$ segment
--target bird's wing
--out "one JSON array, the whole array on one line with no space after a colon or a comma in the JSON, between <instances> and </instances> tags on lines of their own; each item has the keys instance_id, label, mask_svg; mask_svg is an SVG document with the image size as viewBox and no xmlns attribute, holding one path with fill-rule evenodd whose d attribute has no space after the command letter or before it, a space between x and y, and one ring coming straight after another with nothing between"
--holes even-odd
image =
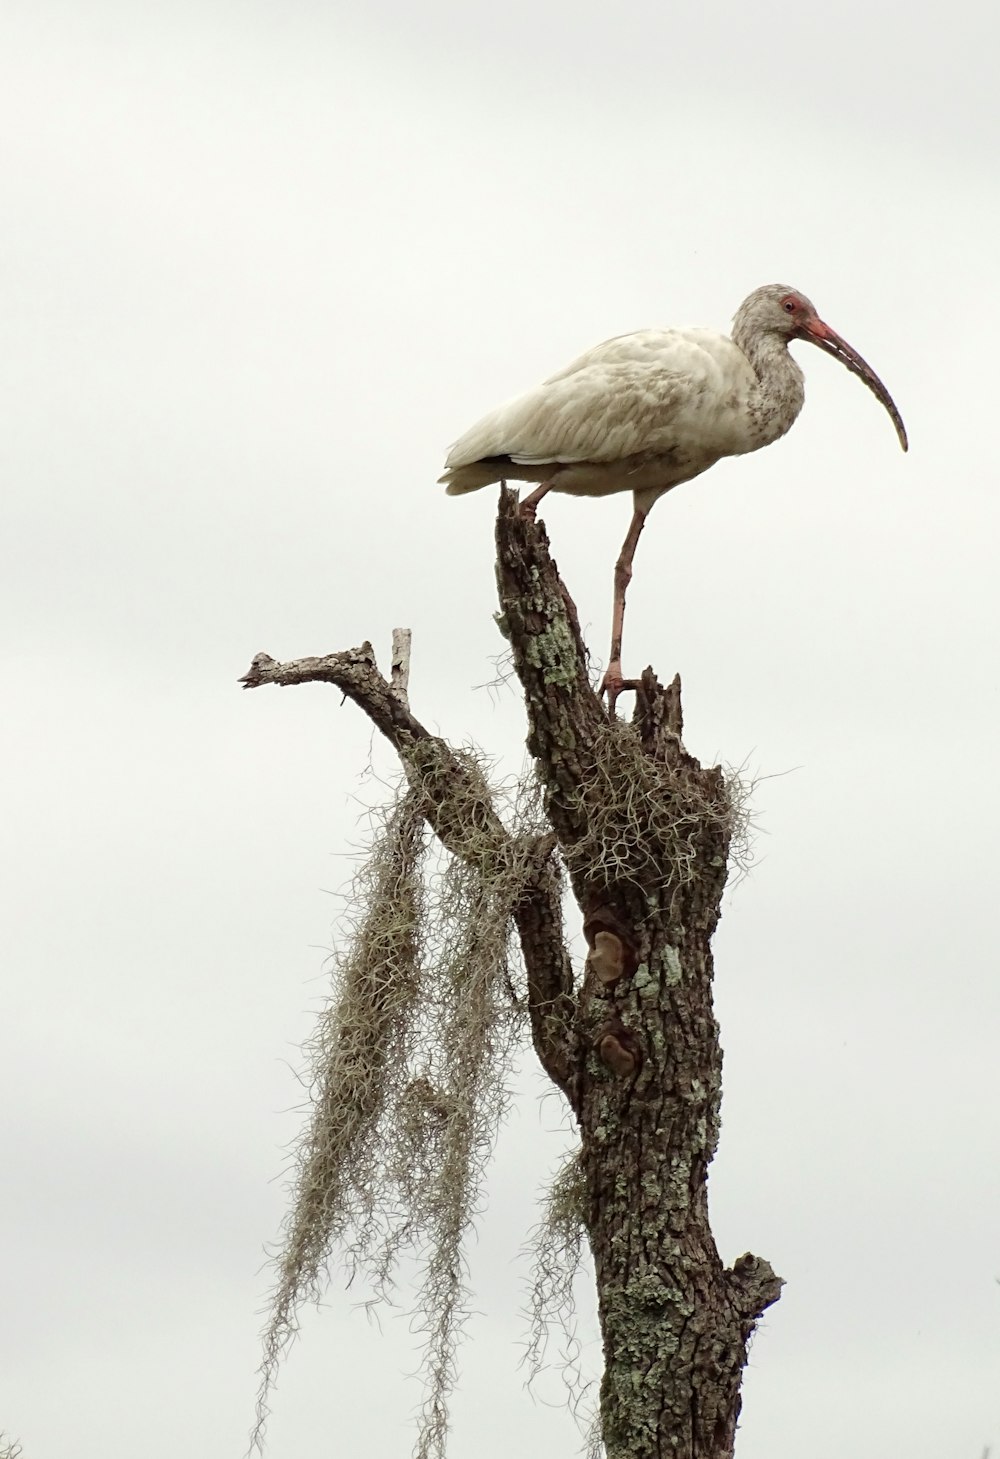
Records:
<instances>
[{"instance_id":1,"label":"bird's wing","mask_svg":"<svg viewBox=\"0 0 1000 1459\"><path fill-rule=\"evenodd\" d=\"M648 330L611 339L589 351L534 390L510 402L483 418L452 446L446 462L449 471L485 458L507 456L520 465L616 461L644 452L668 452L696 423L696 417L726 388L730 350L749 371L745 358L728 339L702 330Z\"/></svg>"}]
</instances>

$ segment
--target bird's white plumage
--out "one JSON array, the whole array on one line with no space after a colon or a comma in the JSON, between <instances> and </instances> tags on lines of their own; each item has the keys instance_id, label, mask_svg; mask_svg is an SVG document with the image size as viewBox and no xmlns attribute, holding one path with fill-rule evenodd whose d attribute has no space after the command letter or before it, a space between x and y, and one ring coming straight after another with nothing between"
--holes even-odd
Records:
<instances>
[{"instance_id":1,"label":"bird's white plumage","mask_svg":"<svg viewBox=\"0 0 1000 1459\"><path fill-rule=\"evenodd\" d=\"M757 379L745 355L729 338L701 329L641 331L616 337L594 347L537 387L485 416L451 447L446 464L450 490L470 490L502 474L486 465L489 458L505 458L520 470L507 473L525 479L542 479L553 464L563 468L554 479L554 489L583 494L602 494L624 489L666 488L699 473L722 456L754 449L744 405Z\"/></svg>"}]
</instances>

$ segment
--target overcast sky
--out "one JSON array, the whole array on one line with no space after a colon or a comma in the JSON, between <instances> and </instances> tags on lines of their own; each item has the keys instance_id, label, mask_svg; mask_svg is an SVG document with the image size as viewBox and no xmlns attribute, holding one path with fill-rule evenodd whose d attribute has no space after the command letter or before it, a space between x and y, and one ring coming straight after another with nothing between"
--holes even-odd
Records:
<instances>
[{"instance_id":1,"label":"overcast sky","mask_svg":"<svg viewBox=\"0 0 1000 1459\"><path fill-rule=\"evenodd\" d=\"M456 502L435 486L446 446L482 413L612 333L689 322L723 329L752 287L777 280L799 287L885 378L911 431L908 457L872 395L832 360L801 345L808 405L786 440L682 487L656 507L637 557L624 666L684 675L688 748L756 773L757 868L728 898L715 949L726 1070L723 1141L710 1184L715 1232L725 1261L751 1248L789 1282L754 1342L737 1453L741 1459L975 1458L1000 1438L1000 979L997 975L998 671L996 272L1000 251L995 8L847 3L686 6L526 0L348 4L7 0L0 22L0 632L3 655L3 1122L1 1427L20 1436L28 1459L238 1459L250 1424L268 1243L283 1212L284 1149L299 1126L298 1048L325 993L324 962L365 803L378 799L367 722L322 686L242 694L235 682L258 649L284 659L373 641L385 664L394 623L414 628L412 706L423 720L520 768L525 727L515 693L479 688L496 676L491 491ZM567 1138L555 1102L528 1066L471 1263L479 1294L454 1410L453 1459L572 1456L578 1440L554 1384L524 1392L524 1231ZM417 1356L402 1314L373 1329L337 1288L285 1365L269 1435L272 1459L409 1453ZM606 654L612 566L630 512L623 499L547 501L542 512L596 656Z\"/></svg>"}]
</instances>

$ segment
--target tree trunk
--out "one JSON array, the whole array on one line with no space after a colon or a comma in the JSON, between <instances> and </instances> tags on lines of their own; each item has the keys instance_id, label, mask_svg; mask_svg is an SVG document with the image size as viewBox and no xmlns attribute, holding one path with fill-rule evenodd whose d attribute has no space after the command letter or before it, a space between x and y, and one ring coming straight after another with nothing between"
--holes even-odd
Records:
<instances>
[{"instance_id":1,"label":"tree trunk","mask_svg":"<svg viewBox=\"0 0 1000 1459\"><path fill-rule=\"evenodd\" d=\"M608 1459L721 1459L732 1454L748 1340L759 1316L780 1294L780 1282L766 1263L746 1254L728 1271L719 1258L707 1216L707 1171L718 1142L722 1055L713 1011L711 938L719 919L734 813L720 769L705 769L683 749L679 679L664 689L648 669L639 683L633 727L609 725L589 683L576 613L546 551L544 528L521 520L508 500L498 519L498 577L502 610L529 713L529 744L546 787L547 809L565 858L591 950L571 1029L573 1053L567 1091L580 1127L588 1201L587 1226L596 1268L605 1363L601 1394L602 1429Z\"/></svg>"},{"instance_id":2,"label":"tree trunk","mask_svg":"<svg viewBox=\"0 0 1000 1459\"><path fill-rule=\"evenodd\" d=\"M551 559L544 527L519 515L516 494L503 491L497 525L500 619L526 699L529 747L541 778L552 835L538 841L514 916L525 960L533 1043L547 1075L564 1091L579 1124L587 1201L585 1220L596 1269L605 1362L600 1417L607 1459L724 1459L732 1455L748 1341L759 1316L780 1294L781 1283L766 1262L747 1254L725 1269L707 1221L707 1171L718 1141L722 1057L713 1009L711 937L718 921L736 812L721 769L703 767L683 749L679 679L663 688L650 669L638 681L633 723L610 720L592 687L575 609ZM339 685L393 742L408 772L429 794L427 818L446 846L459 856L471 855L462 820L469 818L468 770L459 756L415 720L403 695L379 675L368 647L284 666L260 654L243 682L249 687L319 678ZM563 931L557 846L579 908L589 952L582 982L575 984ZM476 856L509 854L506 833L487 798L475 808ZM453 792L462 783L462 817Z\"/></svg>"}]
</instances>

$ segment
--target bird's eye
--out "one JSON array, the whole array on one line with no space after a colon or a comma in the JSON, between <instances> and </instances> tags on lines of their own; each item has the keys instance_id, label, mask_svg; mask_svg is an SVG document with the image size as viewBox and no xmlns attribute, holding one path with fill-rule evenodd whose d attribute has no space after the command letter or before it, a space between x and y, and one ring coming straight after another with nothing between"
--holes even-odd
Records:
<instances>
[{"instance_id":1,"label":"bird's eye","mask_svg":"<svg viewBox=\"0 0 1000 1459\"><path fill-rule=\"evenodd\" d=\"M790 314L796 313L797 303L794 299L786 299L783 303L784 311Z\"/></svg>"}]
</instances>

